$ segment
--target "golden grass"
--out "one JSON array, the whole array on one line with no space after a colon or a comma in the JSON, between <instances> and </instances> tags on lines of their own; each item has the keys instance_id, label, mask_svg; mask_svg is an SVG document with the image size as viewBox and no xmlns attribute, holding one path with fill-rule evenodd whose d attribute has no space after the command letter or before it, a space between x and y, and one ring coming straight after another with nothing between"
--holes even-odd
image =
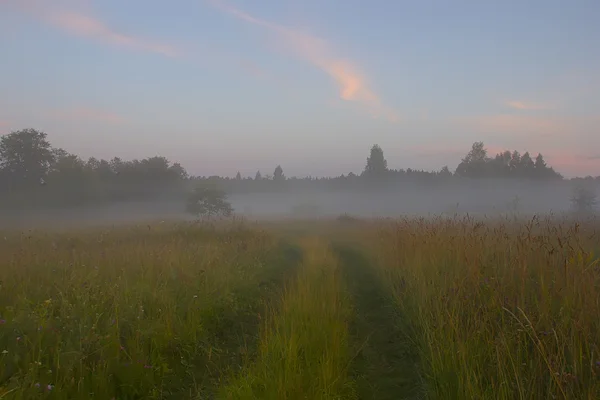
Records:
<instances>
[{"instance_id":1,"label":"golden grass","mask_svg":"<svg viewBox=\"0 0 600 400\"><path fill-rule=\"evenodd\" d=\"M549 399L553 398L600 399L600 276L598 223L592 220L580 225L575 222L533 219L525 222L483 222L466 218L462 220L436 219L407 220L384 223L374 228L379 232L374 254L384 280L414 329L412 335L419 345L430 398L481 399Z\"/></svg>"},{"instance_id":2,"label":"golden grass","mask_svg":"<svg viewBox=\"0 0 600 400\"><path fill-rule=\"evenodd\" d=\"M348 219L277 223L155 224L148 226L0 234L0 399L68 398L72 399L107 398L356 399L357 383L351 376L357 343L368 341L374 331L402 325L418 352L424 392L433 399L600 399L600 242L598 221L573 222L564 220L492 221L441 218L367 221ZM373 387L400 387L388 381L403 370L414 369L414 360L394 359L395 373L374 354L405 345L406 337L401 345L369 341L370 357L362 357L361 371L386 371L385 382L373 382ZM346 282L373 275L364 285L372 285L379 299L391 294L396 310L351 304L371 292ZM382 326L364 326L349 337L348 322L370 310L383 315L361 319ZM346 250L343 269L329 245L342 243ZM353 255L364 254L365 260L352 260ZM303 254L301 268L292 268Z\"/></svg>"},{"instance_id":3,"label":"golden grass","mask_svg":"<svg viewBox=\"0 0 600 400\"><path fill-rule=\"evenodd\" d=\"M265 331L262 337L258 359L244 369L241 376L223 389L223 398L232 399L350 399L354 397L352 382L347 375L348 366L351 358L349 352L347 324L350 308L340 280L338 262L327 245L315 239L309 239L303 245L305 258L297 279L285 291L280 309L265 321Z\"/></svg>"},{"instance_id":4,"label":"golden grass","mask_svg":"<svg viewBox=\"0 0 600 400\"><path fill-rule=\"evenodd\" d=\"M60 398L166 398L181 398L183 388L186 397L200 396L217 381L226 365L241 363L245 357L244 333L238 327L256 317L261 292L257 291L272 262L269 258L276 248L276 240L266 233L237 226L218 231L198 226L165 226L88 230L72 233L30 233L8 236L0 242L0 397L29 399L44 395ZM231 335L237 335L232 348L227 341ZM243 299L244 290L250 294Z\"/></svg>"}]
</instances>

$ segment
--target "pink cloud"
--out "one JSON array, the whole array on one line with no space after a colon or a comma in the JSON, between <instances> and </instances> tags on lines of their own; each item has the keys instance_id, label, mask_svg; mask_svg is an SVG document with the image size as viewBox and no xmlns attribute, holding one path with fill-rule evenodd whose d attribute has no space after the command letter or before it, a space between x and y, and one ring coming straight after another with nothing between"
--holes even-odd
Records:
<instances>
[{"instance_id":1,"label":"pink cloud","mask_svg":"<svg viewBox=\"0 0 600 400\"><path fill-rule=\"evenodd\" d=\"M554 108L547 105L527 102L515 100L511 100L513 101L508 101L504 104L507 106L514 109L526 111L543 110L548 110Z\"/></svg>"},{"instance_id":2,"label":"pink cloud","mask_svg":"<svg viewBox=\"0 0 600 400\"><path fill-rule=\"evenodd\" d=\"M209 0L215 7L243 21L263 27L275 34L277 38L283 41L287 49L293 52L298 57L308 62L328 74L338 84L340 97L344 100L358 102L364 105L374 117L383 117L394 122L399 119L398 115L390 108L384 105L380 99L370 88L365 78L359 72L355 64L335 56L324 40L304 32L257 18L241 10L226 4L219 0Z\"/></svg>"},{"instance_id":3,"label":"pink cloud","mask_svg":"<svg viewBox=\"0 0 600 400\"><path fill-rule=\"evenodd\" d=\"M92 17L78 13L69 11L59 11L57 12L51 12L47 17L48 21L60 28L75 35L95 38L104 42L119 46L156 53L169 57L176 57L181 53L173 46L158 42L120 33L113 30L100 21Z\"/></svg>"},{"instance_id":4,"label":"pink cloud","mask_svg":"<svg viewBox=\"0 0 600 400\"><path fill-rule=\"evenodd\" d=\"M98 19L87 14L81 11L74 11L69 7L82 6L81 1L72 2L67 2L68 6L59 4L64 2L56 1L51 7L48 2L43 2L39 0L5 0L6 4L35 16L60 29L76 36L92 38L108 44L127 48L155 53L169 57L176 57L180 55L180 51L171 45L157 41L121 33L107 25Z\"/></svg>"},{"instance_id":5,"label":"pink cloud","mask_svg":"<svg viewBox=\"0 0 600 400\"><path fill-rule=\"evenodd\" d=\"M109 112L97 109L82 107L59 110L53 110L48 113L51 117L59 120L71 122L80 121L89 121L112 124L122 124L126 122L124 118L114 113Z\"/></svg>"}]
</instances>

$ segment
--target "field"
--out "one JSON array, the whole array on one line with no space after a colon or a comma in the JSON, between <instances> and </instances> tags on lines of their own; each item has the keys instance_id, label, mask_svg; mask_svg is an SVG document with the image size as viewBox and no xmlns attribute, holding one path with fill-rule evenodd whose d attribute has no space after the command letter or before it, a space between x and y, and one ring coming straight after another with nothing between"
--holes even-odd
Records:
<instances>
[{"instance_id":1,"label":"field","mask_svg":"<svg viewBox=\"0 0 600 400\"><path fill-rule=\"evenodd\" d=\"M76 229L59 232L43 231L7 232L0 234L0 399L599 399L600 390L600 222L591 219L580 223L564 220L482 220L455 218L360 220L346 217L328 221L186 223Z\"/></svg>"}]
</instances>

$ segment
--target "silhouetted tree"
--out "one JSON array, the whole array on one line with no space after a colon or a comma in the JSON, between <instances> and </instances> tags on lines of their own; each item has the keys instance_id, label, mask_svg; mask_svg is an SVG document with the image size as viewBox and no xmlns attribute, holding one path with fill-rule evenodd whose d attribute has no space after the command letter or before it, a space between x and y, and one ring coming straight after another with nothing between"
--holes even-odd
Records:
<instances>
[{"instance_id":1,"label":"silhouetted tree","mask_svg":"<svg viewBox=\"0 0 600 400\"><path fill-rule=\"evenodd\" d=\"M165 157L157 156L142 159L124 160L117 157L110 160L91 158L85 161L63 149L53 149L46 138L46 134L32 129L24 129L0 138L0 202L1 207L21 207L53 204L66 206L74 203L149 199L155 199L159 196L180 197L191 182L216 185L228 193L238 192L267 191L280 187L283 180L289 181L286 185L291 188L326 188L337 189L359 187L367 182L385 182L390 184L436 182L452 179L458 182L461 177L551 179L562 179L561 175L548 166L540 153L533 162L528 152L522 156L516 151L504 151L489 159L483 142L475 142L456 169L456 180L448 167L433 172L411 169L389 169L381 147L373 144L363 172L358 176L351 172L332 178L287 178L279 164L273 174L263 178L259 170L254 178L243 179L238 171L234 179L216 176L206 177L190 177L185 169L178 163L171 164Z\"/></svg>"},{"instance_id":2,"label":"silhouetted tree","mask_svg":"<svg viewBox=\"0 0 600 400\"><path fill-rule=\"evenodd\" d=\"M211 217L220 215L229 216L233 213L233 209L230 203L226 199L226 194L215 187L201 186L197 186L188 196L186 206L186 211L198 217L203 216Z\"/></svg>"},{"instance_id":3,"label":"silhouetted tree","mask_svg":"<svg viewBox=\"0 0 600 400\"><path fill-rule=\"evenodd\" d=\"M535 173L535 165L529 153L530 152L525 152L521 158L518 166L519 176L524 177L534 177Z\"/></svg>"},{"instance_id":4,"label":"silhouetted tree","mask_svg":"<svg viewBox=\"0 0 600 400\"><path fill-rule=\"evenodd\" d=\"M387 161L384 156L383 149L378 145L376 144L372 146L370 151L370 155L367 159L366 165L363 174L367 177L381 177L385 175L388 171Z\"/></svg>"},{"instance_id":5,"label":"silhouetted tree","mask_svg":"<svg viewBox=\"0 0 600 400\"><path fill-rule=\"evenodd\" d=\"M541 153L538 153L537 158L536 156L534 167L535 165L536 170L542 170L546 168L547 168L547 166L543 156Z\"/></svg>"},{"instance_id":6,"label":"silhouetted tree","mask_svg":"<svg viewBox=\"0 0 600 400\"><path fill-rule=\"evenodd\" d=\"M279 165L275 168L273 175L273 180L276 181L281 181L285 180L285 175L284 175L282 167Z\"/></svg>"},{"instance_id":7,"label":"silhouetted tree","mask_svg":"<svg viewBox=\"0 0 600 400\"><path fill-rule=\"evenodd\" d=\"M445 166L440 170L439 175L444 178L448 178L452 176L452 172L449 170L448 166Z\"/></svg>"},{"instance_id":8,"label":"silhouetted tree","mask_svg":"<svg viewBox=\"0 0 600 400\"><path fill-rule=\"evenodd\" d=\"M483 142L475 142L469 152L461 161L456 170L456 174L460 176L471 177L484 177L487 171L486 164L488 162L487 153Z\"/></svg>"},{"instance_id":9,"label":"silhouetted tree","mask_svg":"<svg viewBox=\"0 0 600 400\"><path fill-rule=\"evenodd\" d=\"M32 129L24 129L19 131L14 131L0 139L0 167L5 172L5 176L8 180L11 187L18 187L38 185L42 183L47 174L53 159L52 149L50 143L46 140L47 134L43 132Z\"/></svg>"}]
</instances>

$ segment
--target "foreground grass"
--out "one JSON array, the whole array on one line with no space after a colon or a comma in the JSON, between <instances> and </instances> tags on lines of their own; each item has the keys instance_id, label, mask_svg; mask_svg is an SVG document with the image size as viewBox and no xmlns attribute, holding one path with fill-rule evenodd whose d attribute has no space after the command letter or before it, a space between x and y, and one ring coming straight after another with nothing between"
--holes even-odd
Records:
<instances>
[{"instance_id":1,"label":"foreground grass","mask_svg":"<svg viewBox=\"0 0 600 400\"><path fill-rule=\"evenodd\" d=\"M591 220L584 224L534 219L528 222L510 223L463 220L422 220L389 221L373 228L378 232L378 245L372 255L378 259L382 278L414 328L413 336L419 347L430 398L451 399L600 399L600 277L598 223Z\"/></svg>"},{"instance_id":2,"label":"foreground grass","mask_svg":"<svg viewBox=\"0 0 600 400\"><path fill-rule=\"evenodd\" d=\"M346 218L340 221L268 223L259 227L241 223L217 225L167 224L114 229L0 235L0 399L211 399L395 399L404 398L465 399L600 399L600 242L598 221L574 222L553 220L509 221L478 221L471 219L419 219L367 221ZM304 239L316 234L321 239Z\"/></svg>"},{"instance_id":3,"label":"foreground grass","mask_svg":"<svg viewBox=\"0 0 600 400\"><path fill-rule=\"evenodd\" d=\"M351 357L348 340L347 320L349 316L349 303L343 289L338 262L327 245L315 240L309 240L303 245L305 260L297 278L287 289L282 300L280 309L265 322L265 331L261 341L258 358L244 369L239 378L223 388L222 397L229 399L351 399L355 397L353 383L347 372Z\"/></svg>"},{"instance_id":4,"label":"foreground grass","mask_svg":"<svg viewBox=\"0 0 600 400\"><path fill-rule=\"evenodd\" d=\"M56 234L30 233L5 237L0 246L0 397L16 399L55 398L70 399L209 398L229 370L243 363L255 351L263 303L286 276L299 258L298 250L283 247L269 234L240 225L218 230L187 224L182 227L161 226Z\"/></svg>"},{"instance_id":5,"label":"foreground grass","mask_svg":"<svg viewBox=\"0 0 600 400\"><path fill-rule=\"evenodd\" d=\"M356 354L351 366L351 375L356 382L358 398L383 400L417 399L423 396L419 375L419 363L417 351L406 332L406 319L402 316L387 292L383 283L379 278L362 251L361 244L335 244L335 251L339 256L354 305L350 328L351 337Z\"/></svg>"}]
</instances>

